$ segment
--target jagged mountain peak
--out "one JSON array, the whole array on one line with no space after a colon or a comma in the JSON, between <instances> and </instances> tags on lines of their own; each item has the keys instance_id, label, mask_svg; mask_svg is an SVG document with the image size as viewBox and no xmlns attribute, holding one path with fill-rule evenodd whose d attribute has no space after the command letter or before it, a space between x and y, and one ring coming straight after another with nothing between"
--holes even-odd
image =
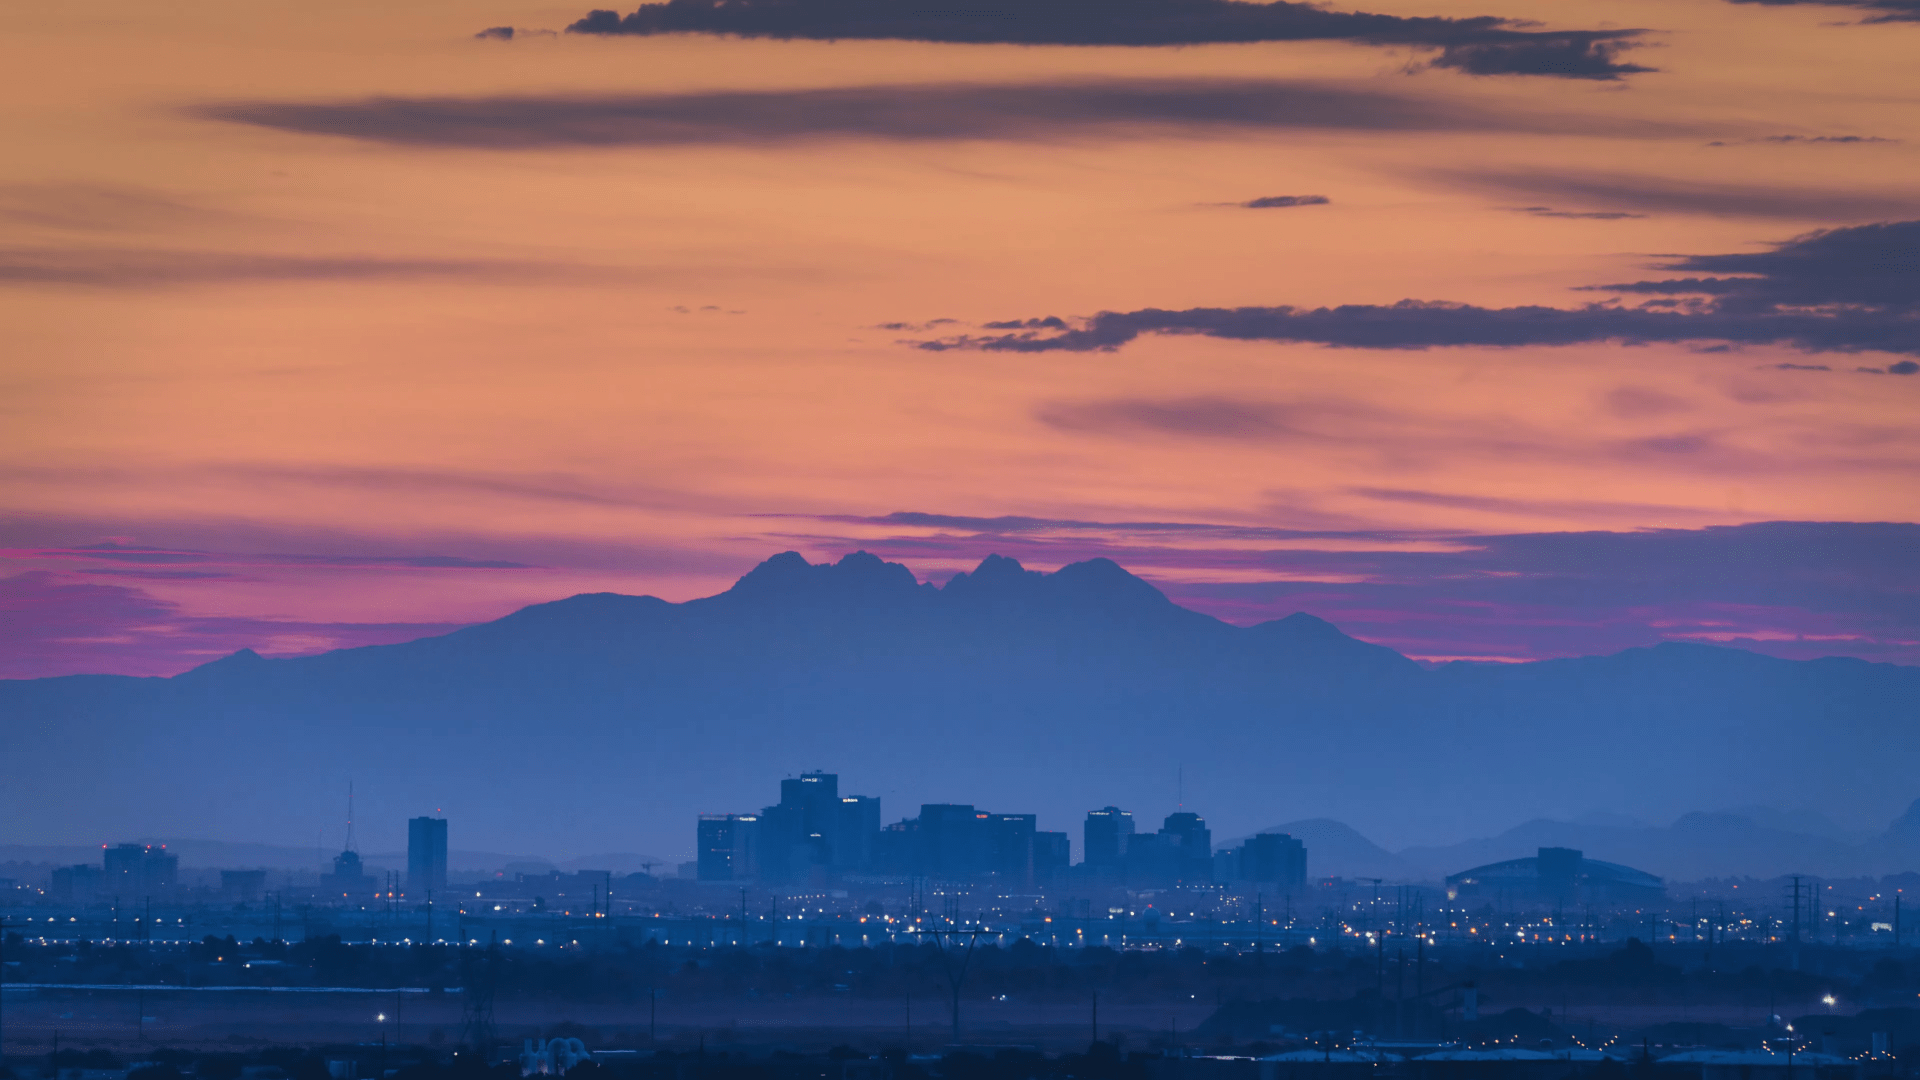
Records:
<instances>
[{"instance_id":1,"label":"jagged mountain peak","mask_svg":"<svg viewBox=\"0 0 1920 1080\"><path fill-rule=\"evenodd\" d=\"M1065 602L1077 606L1090 606L1112 611L1124 609L1168 609L1176 606L1154 586L1104 557L1067 564L1052 573L1028 570L1015 559L991 553L972 571L954 575L942 591L953 598L986 598Z\"/></svg>"},{"instance_id":2,"label":"jagged mountain peak","mask_svg":"<svg viewBox=\"0 0 1920 1080\"><path fill-rule=\"evenodd\" d=\"M912 572L902 564L885 561L862 549L845 555L836 562L809 563L801 554L791 551L780 553L762 562L742 577L720 597L743 599L818 599L839 595L908 594L920 589L919 582Z\"/></svg>"}]
</instances>

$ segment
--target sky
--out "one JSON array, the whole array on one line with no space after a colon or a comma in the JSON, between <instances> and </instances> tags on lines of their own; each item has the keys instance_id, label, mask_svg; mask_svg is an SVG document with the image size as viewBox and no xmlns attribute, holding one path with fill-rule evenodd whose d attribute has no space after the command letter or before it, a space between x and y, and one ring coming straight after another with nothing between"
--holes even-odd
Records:
<instances>
[{"instance_id":1,"label":"sky","mask_svg":"<svg viewBox=\"0 0 1920 1080\"><path fill-rule=\"evenodd\" d=\"M1245 624L1304 610L1421 659L1529 660L1691 639L1779 654L1920 663L1920 441L1911 422L1920 393L1920 10L1911 2L1404 0L1320 9L1211 0L1036 1L945 11L880 0L680 0L610 13L537 0L152 5L107 1L16 10L0 47L0 321L0 677L176 673L246 646L271 656L412 639L581 591L707 596L783 549L820 561L864 548L938 582L996 552L1042 569L1107 555L1188 605Z\"/></svg>"}]
</instances>

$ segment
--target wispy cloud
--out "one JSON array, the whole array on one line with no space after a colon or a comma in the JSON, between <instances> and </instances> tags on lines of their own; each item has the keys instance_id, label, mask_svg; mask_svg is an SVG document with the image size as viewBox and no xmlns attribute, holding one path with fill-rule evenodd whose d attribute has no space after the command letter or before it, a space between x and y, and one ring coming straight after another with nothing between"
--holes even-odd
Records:
<instances>
[{"instance_id":1,"label":"wispy cloud","mask_svg":"<svg viewBox=\"0 0 1920 1080\"><path fill-rule=\"evenodd\" d=\"M415 259L354 255L326 256L162 249L57 247L0 247L0 285L56 285L127 288L308 281L465 280L519 281L536 280L576 280L629 276L625 271L553 263L481 259Z\"/></svg>"},{"instance_id":2,"label":"wispy cloud","mask_svg":"<svg viewBox=\"0 0 1920 1080\"><path fill-rule=\"evenodd\" d=\"M1649 215L1622 211L1576 211L1562 210L1547 206L1526 206L1505 208L1516 212L1525 213L1537 217L1571 219L1608 220L1643 219Z\"/></svg>"},{"instance_id":3,"label":"wispy cloud","mask_svg":"<svg viewBox=\"0 0 1920 1080\"><path fill-rule=\"evenodd\" d=\"M57 183L20 183L0 185L0 218L21 225L85 233L105 232L122 233L245 222L246 215L204 205L160 191L129 185L73 181Z\"/></svg>"},{"instance_id":4,"label":"wispy cloud","mask_svg":"<svg viewBox=\"0 0 1920 1080\"><path fill-rule=\"evenodd\" d=\"M155 548L116 543L98 543L59 548L0 549L0 559L21 560L49 560L167 565L216 565L226 567L320 567L366 569L392 569L517 570L534 568L529 564L507 560L470 558L447 555L365 555L257 552L251 553Z\"/></svg>"},{"instance_id":5,"label":"wispy cloud","mask_svg":"<svg viewBox=\"0 0 1920 1080\"><path fill-rule=\"evenodd\" d=\"M1732 140L1716 140L1705 144L1710 147L1723 147L1737 145L1768 144L1785 145L1846 145L1895 144L1901 140L1874 136L1844 135L1825 135L1813 136L1790 134L1780 134Z\"/></svg>"},{"instance_id":6,"label":"wispy cloud","mask_svg":"<svg viewBox=\"0 0 1920 1080\"><path fill-rule=\"evenodd\" d=\"M104 673L165 676L247 647L265 653L307 653L332 648L401 642L457 629L457 623L359 623L192 616L177 603L154 596L137 587L74 580L49 571L30 571L0 578L0 674L0 678L30 678L66 674Z\"/></svg>"},{"instance_id":7,"label":"wispy cloud","mask_svg":"<svg viewBox=\"0 0 1920 1080\"><path fill-rule=\"evenodd\" d=\"M1578 172L1543 169L1456 169L1433 170L1428 174L1438 180L1478 191L1576 203L1604 210L1635 214L1666 213L1808 222L1853 223L1908 216L1920 211L1920 196L1905 190L1865 187L1813 187L1778 184L1713 182L1619 173Z\"/></svg>"}]
</instances>

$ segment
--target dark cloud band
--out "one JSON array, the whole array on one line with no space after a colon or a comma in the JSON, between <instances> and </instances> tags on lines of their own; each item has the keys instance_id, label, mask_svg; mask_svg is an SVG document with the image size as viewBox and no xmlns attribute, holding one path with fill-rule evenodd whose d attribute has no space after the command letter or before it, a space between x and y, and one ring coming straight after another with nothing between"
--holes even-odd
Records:
<instances>
[{"instance_id":1,"label":"dark cloud band","mask_svg":"<svg viewBox=\"0 0 1920 1080\"><path fill-rule=\"evenodd\" d=\"M1285 195L1261 197L1238 204L1243 208L1260 209L1287 208L1328 204L1330 200L1326 196L1316 195Z\"/></svg>"},{"instance_id":2,"label":"dark cloud band","mask_svg":"<svg viewBox=\"0 0 1920 1080\"><path fill-rule=\"evenodd\" d=\"M1906 22L1920 22L1920 0L1730 0L1734 3L1768 6L1803 6L1852 8L1870 13L1863 21L1869 23Z\"/></svg>"},{"instance_id":3,"label":"dark cloud band","mask_svg":"<svg viewBox=\"0 0 1920 1080\"><path fill-rule=\"evenodd\" d=\"M1567 132L1644 137L1678 133L1666 126L1503 112L1367 87L1302 80L1099 79L1004 84L942 83L682 94L460 98L380 98L328 103L232 102L200 106L194 115L292 132L425 147L525 150L567 146L665 146L774 143L837 138L872 138L919 141L984 139L1007 140L1216 134L1260 130L1461 131Z\"/></svg>"},{"instance_id":4,"label":"dark cloud band","mask_svg":"<svg viewBox=\"0 0 1920 1080\"><path fill-rule=\"evenodd\" d=\"M1592 286L1593 290L1649 298L1632 307L1611 301L1570 308L1527 306L1504 308L1404 300L1396 304L1304 309L1287 306L1102 312L1075 325L1056 318L988 324L1012 332L917 342L922 349L966 348L1018 352L1109 350L1145 334L1187 334L1231 339L1300 342L1368 349L1421 349L1439 346L1567 345L1590 342L1710 342L1728 345L1783 344L1811 352L1879 351L1920 356L1920 220L1831 230L1804 235L1763 253L1691 256L1661 267L1690 276ZM1886 367L1888 374L1914 374L1920 366L1905 360Z\"/></svg>"},{"instance_id":5,"label":"dark cloud band","mask_svg":"<svg viewBox=\"0 0 1920 1080\"><path fill-rule=\"evenodd\" d=\"M1548 31L1518 29L1512 20L1489 16L1461 18L1415 17L1332 11L1306 3L1229 0L1132 0L1126 3L1096 3L1089 0L1027 0L970 7L932 7L891 0L666 0L645 4L624 17L612 10L596 10L567 28L574 33L644 35L702 33L765 38L835 40L878 39L978 44L1160 46L1277 41L1338 41L1442 50L1434 65L1482 75L1531 75L1608 80L1647 69L1617 59L1644 33L1638 30Z\"/></svg>"}]
</instances>

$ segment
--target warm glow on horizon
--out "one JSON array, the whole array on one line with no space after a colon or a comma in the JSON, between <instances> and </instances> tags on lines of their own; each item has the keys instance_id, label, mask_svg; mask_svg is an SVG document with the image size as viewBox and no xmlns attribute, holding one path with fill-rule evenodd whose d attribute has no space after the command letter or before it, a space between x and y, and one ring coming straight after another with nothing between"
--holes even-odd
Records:
<instances>
[{"instance_id":1,"label":"warm glow on horizon","mask_svg":"<svg viewBox=\"0 0 1920 1080\"><path fill-rule=\"evenodd\" d=\"M1909 351L1690 340L1375 348L1148 331L1103 351L926 350L916 343L1008 333L982 324L1142 311L1443 301L1486 308L1638 305L1652 296L1584 288L1721 272L1662 269L1685 257L1759 254L1812 231L1920 218L1920 129L1907 87L1920 24L1849 25L1861 11L1822 4L1431 2L1359 5L1384 15L1531 18L1552 29L1647 30L1618 60L1659 69L1608 80L1418 70L1434 51L1334 41L1111 47L557 34L591 5L513 3L181 8L113 1L20 10L0 51L11 152L0 166L0 304L8 329L0 585L0 676L175 673L246 646L272 656L415 638L581 592L708 596L783 549L820 561L867 549L939 582L997 552L1041 569L1107 556L1190 606L1245 625L1304 611L1421 659L1531 660L1675 640L1726 643L1795 658L1835 654L1920 663L1920 631L1903 605L1920 496ZM1199 80L1259 99L1166 117L1129 114L1099 87L1150 97ZM1793 547L1814 587L1775 587L1782 554L1764 534L1721 528L1767 522L1892 523L1877 533L1811 527ZM680 111L636 136L604 104ZM1017 124L1002 113L1059 97Z\"/></svg>"}]
</instances>

